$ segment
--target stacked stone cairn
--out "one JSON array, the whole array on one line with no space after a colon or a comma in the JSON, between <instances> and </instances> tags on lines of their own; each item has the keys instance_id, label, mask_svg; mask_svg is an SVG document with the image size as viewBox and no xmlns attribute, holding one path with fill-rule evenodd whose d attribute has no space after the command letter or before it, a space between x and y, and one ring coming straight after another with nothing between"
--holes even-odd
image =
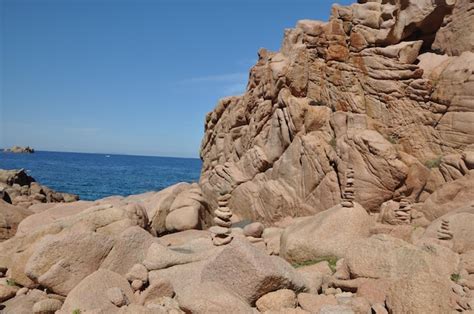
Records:
<instances>
[{"instance_id":1,"label":"stacked stone cairn","mask_svg":"<svg viewBox=\"0 0 474 314\"><path fill-rule=\"evenodd\" d=\"M355 194L354 179L354 171L350 166L347 170L346 175L346 183L343 194L342 202L341 204L343 207L350 208L354 207L354 201L355 197L354 192Z\"/></svg>"},{"instance_id":2,"label":"stacked stone cairn","mask_svg":"<svg viewBox=\"0 0 474 314\"><path fill-rule=\"evenodd\" d=\"M398 221L402 224L409 224L411 221L411 209L412 209L410 200L406 198L402 198L399 204L399 208L395 210L395 216Z\"/></svg>"},{"instance_id":3,"label":"stacked stone cairn","mask_svg":"<svg viewBox=\"0 0 474 314\"><path fill-rule=\"evenodd\" d=\"M135 264L128 272L125 276L128 281L129 281L133 291L134 291L137 296L141 293L139 292L145 289L148 284L148 271L146 267L144 265L140 264Z\"/></svg>"},{"instance_id":4,"label":"stacked stone cairn","mask_svg":"<svg viewBox=\"0 0 474 314\"><path fill-rule=\"evenodd\" d=\"M450 225L449 220L443 218L440 226L437 232L437 236L439 240L444 240L448 241L453 239L453 234L450 229Z\"/></svg>"},{"instance_id":5,"label":"stacked stone cairn","mask_svg":"<svg viewBox=\"0 0 474 314\"><path fill-rule=\"evenodd\" d=\"M219 246L227 244L231 242L233 237L231 234L231 230L232 222L231 223L232 212L228 206L229 201L232 196L228 193L222 194L218 197L218 208L214 211L215 215L214 220L215 226L213 226L209 229L211 233L212 239L214 245Z\"/></svg>"}]
</instances>

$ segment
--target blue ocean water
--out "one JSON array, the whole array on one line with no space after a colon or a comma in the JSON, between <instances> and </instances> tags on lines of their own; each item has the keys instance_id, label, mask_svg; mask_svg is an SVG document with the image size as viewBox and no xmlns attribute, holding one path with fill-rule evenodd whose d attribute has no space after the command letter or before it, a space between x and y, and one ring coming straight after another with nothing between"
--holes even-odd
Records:
<instances>
[{"instance_id":1,"label":"blue ocean water","mask_svg":"<svg viewBox=\"0 0 474 314\"><path fill-rule=\"evenodd\" d=\"M78 194L82 200L94 200L113 195L121 195L125 196L150 191L157 191L179 182L195 182L199 179L201 167L201 160L189 158L156 157L140 156L53 152L38 151L33 154L16 154L0 152L0 169L17 169L24 168L36 181L57 191Z\"/></svg>"}]
</instances>

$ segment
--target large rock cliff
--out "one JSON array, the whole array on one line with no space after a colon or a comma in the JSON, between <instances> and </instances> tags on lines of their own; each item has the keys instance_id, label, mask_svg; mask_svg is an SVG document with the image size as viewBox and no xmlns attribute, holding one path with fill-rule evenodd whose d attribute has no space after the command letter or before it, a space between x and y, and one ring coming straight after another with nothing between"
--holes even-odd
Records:
<instances>
[{"instance_id":1,"label":"large rock cliff","mask_svg":"<svg viewBox=\"0 0 474 314\"><path fill-rule=\"evenodd\" d=\"M201 150L203 165L200 183L205 197L215 208L217 195L223 190L232 193L231 207L238 218L264 221L270 223L286 216L302 216L323 211L339 203L346 169L351 166L355 171L356 201L372 212L379 212L381 204L387 200L405 197L414 202L421 202L442 185L464 175L473 168L472 157L474 138L474 3L470 0L414 1L390 0L360 1L349 6L334 5L328 22L300 20L295 28L286 30L280 51L272 52L262 49L258 52L258 63L251 69L245 94L221 99L215 109L207 115Z\"/></svg>"},{"instance_id":2,"label":"large rock cliff","mask_svg":"<svg viewBox=\"0 0 474 314\"><path fill-rule=\"evenodd\" d=\"M206 118L206 131L202 146L203 169L199 184L180 183L163 190L125 197L115 196L99 200L51 204L55 197L23 172L4 172L5 193L0 193L0 312L5 313L341 313L472 313L474 307L474 55L473 51L474 3L470 0L383 0L354 4L348 7L334 6L329 22L301 21L285 33L281 52L259 51L259 62L251 69L246 94L223 99Z\"/></svg>"}]
</instances>

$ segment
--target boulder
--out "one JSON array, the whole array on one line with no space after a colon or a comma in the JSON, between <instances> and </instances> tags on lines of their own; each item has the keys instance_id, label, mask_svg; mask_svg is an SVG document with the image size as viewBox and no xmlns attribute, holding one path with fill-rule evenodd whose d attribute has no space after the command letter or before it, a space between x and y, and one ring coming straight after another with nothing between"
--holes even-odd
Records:
<instances>
[{"instance_id":1,"label":"boulder","mask_svg":"<svg viewBox=\"0 0 474 314\"><path fill-rule=\"evenodd\" d=\"M288 309L295 308L297 304L296 295L294 291L287 289L282 289L272 292L268 293L261 297L256 301L256 306L259 311L264 312L274 310L283 310Z\"/></svg>"},{"instance_id":2,"label":"boulder","mask_svg":"<svg viewBox=\"0 0 474 314\"><path fill-rule=\"evenodd\" d=\"M202 215L204 200L200 187L196 184L191 184L189 188L177 194L170 206L168 215L166 217L165 223L167 231L182 231L192 229L198 229L200 226L200 217Z\"/></svg>"},{"instance_id":3,"label":"boulder","mask_svg":"<svg viewBox=\"0 0 474 314\"><path fill-rule=\"evenodd\" d=\"M16 206L10 204L1 199L0 200L0 241L6 240L12 237L16 234L18 226L22 220L23 220L27 217L32 214L29 210Z\"/></svg>"},{"instance_id":4,"label":"boulder","mask_svg":"<svg viewBox=\"0 0 474 314\"><path fill-rule=\"evenodd\" d=\"M327 305L337 305L337 301L334 295L318 295L306 293L299 293L298 296L298 303L302 309L308 311L312 313L319 313L322 308Z\"/></svg>"},{"instance_id":5,"label":"boulder","mask_svg":"<svg viewBox=\"0 0 474 314\"><path fill-rule=\"evenodd\" d=\"M191 286L201 283L201 274L208 261L199 261L197 262L177 265L162 269L149 272L149 278L150 286L157 282L161 282L162 280L166 280L170 282L175 292L178 297L182 294L184 290Z\"/></svg>"},{"instance_id":6,"label":"boulder","mask_svg":"<svg viewBox=\"0 0 474 314\"><path fill-rule=\"evenodd\" d=\"M167 247L157 243L153 243L149 248L146 257L143 262L143 264L149 271L162 269L181 264L185 264L207 259L217 254L221 249L215 247L209 239L197 239L181 246Z\"/></svg>"},{"instance_id":7,"label":"boulder","mask_svg":"<svg viewBox=\"0 0 474 314\"><path fill-rule=\"evenodd\" d=\"M270 227L263 230L262 237L266 245L266 250L269 255L279 255L280 251L280 241L281 235L284 229L276 227Z\"/></svg>"},{"instance_id":8,"label":"boulder","mask_svg":"<svg viewBox=\"0 0 474 314\"><path fill-rule=\"evenodd\" d=\"M423 272L413 272L411 276L403 278L398 278L391 283L388 290L386 303L388 308L391 313L418 313L426 311L445 313L452 312L450 305L451 291L449 281Z\"/></svg>"},{"instance_id":9,"label":"boulder","mask_svg":"<svg viewBox=\"0 0 474 314\"><path fill-rule=\"evenodd\" d=\"M35 182L35 179L28 175L26 169L12 170L6 170L0 169L0 188L1 192L0 199L4 200L11 204L26 208L27 208L35 204L44 203L72 202L76 201L80 198L76 195L65 193L60 193L40 184Z\"/></svg>"},{"instance_id":10,"label":"boulder","mask_svg":"<svg viewBox=\"0 0 474 314\"><path fill-rule=\"evenodd\" d=\"M168 214L165 221L166 230L171 232L188 230L193 229L198 229L200 221L199 220L199 208L193 207L183 207L185 208L180 208L173 211Z\"/></svg>"},{"instance_id":11,"label":"boulder","mask_svg":"<svg viewBox=\"0 0 474 314\"><path fill-rule=\"evenodd\" d=\"M132 267L128 272L125 277L129 282L133 282L135 280L139 280L144 283L148 282L148 271L144 265L140 264L136 264L132 266Z\"/></svg>"},{"instance_id":12,"label":"boulder","mask_svg":"<svg viewBox=\"0 0 474 314\"><path fill-rule=\"evenodd\" d=\"M124 306L119 309L118 313L123 314L145 314L166 313L179 314L184 313L180 308L176 300L168 297L164 297L157 299L151 304L147 306L136 304L129 304L128 306Z\"/></svg>"},{"instance_id":13,"label":"boulder","mask_svg":"<svg viewBox=\"0 0 474 314\"><path fill-rule=\"evenodd\" d=\"M77 285L70 292L67 296L61 309L61 313L70 313L76 310L85 311L100 310L108 313L115 312L119 309L117 306L111 302L107 292L110 288L119 288L123 292L124 296L128 302L133 302L135 298L128 282L125 278L116 273L106 269L99 269L85 278Z\"/></svg>"},{"instance_id":14,"label":"boulder","mask_svg":"<svg viewBox=\"0 0 474 314\"><path fill-rule=\"evenodd\" d=\"M438 235L443 221L447 221L449 225L449 231L452 235L452 239L448 241L441 241L441 243L445 242L449 242L449 247L454 251L461 254L469 251L474 250L474 203L457 209L433 221L428 227L419 241L424 241L430 239L438 240Z\"/></svg>"},{"instance_id":15,"label":"boulder","mask_svg":"<svg viewBox=\"0 0 474 314\"><path fill-rule=\"evenodd\" d=\"M3 302L14 297L19 289L18 287L14 286L0 284L0 302Z\"/></svg>"},{"instance_id":16,"label":"boulder","mask_svg":"<svg viewBox=\"0 0 474 314\"><path fill-rule=\"evenodd\" d=\"M157 280L152 283L148 288L141 293L139 298L138 303L145 306L151 303L153 303L157 300L163 297L167 297L172 298L175 293L170 281L168 280Z\"/></svg>"},{"instance_id":17,"label":"boulder","mask_svg":"<svg viewBox=\"0 0 474 314\"><path fill-rule=\"evenodd\" d=\"M12 185L17 184L20 186L28 186L33 182L35 182L35 179L28 175L25 169L21 169L17 170L18 169L8 170L0 169L0 182L10 186L14 186Z\"/></svg>"},{"instance_id":18,"label":"boulder","mask_svg":"<svg viewBox=\"0 0 474 314\"><path fill-rule=\"evenodd\" d=\"M266 293L280 289L290 289L298 292L306 289L303 278L285 261L279 257L269 256L242 240L236 238L219 254L205 266L202 272L201 277L202 282L209 282L220 283L226 286L245 300L251 305Z\"/></svg>"},{"instance_id":19,"label":"boulder","mask_svg":"<svg viewBox=\"0 0 474 314\"><path fill-rule=\"evenodd\" d=\"M368 300L371 305L380 304L384 304L385 302L389 287L390 287L390 283L388 280L380 279L369 279L364 282L358 286L357 291L357 295L363 297Z\"/></svg>"},{"instance_id":20,"label":"boulder","mask_svg":"<svg viewBox=\"0 0 474 314\"><path fill-rule=\"evenodd\" d=\"M107 289L106 294L110 302L115 305L119 307L126 305L128 301L121 288L116 287L111 288Z\"/></svg>"},{"instance_id":21,"label":"boulder","mask_svg":"<svg viewBox=\"0 0 474 314\"><path fill-rule=\"evenodd\" d=\"M461 256L461 262L462 266L468 273L473 274L474 272L474 250L473 250L465 252Z\"/></svg>"},{"instance_id":22,"label":"boulder","mask_svg":"<svg viewBox=\"0 0 474 314\"><path fill-rule=\"evenodd\" d=\"M27 276L36 282L56 293L62 295L66 295L84 278L98 269L105 258L113 247L113 239L107 236L92 232L69 232L61 234L45 236L38 244L34 252L28 260L25 269Z\"/></svg>"},{"instance_id":23,"label":"boulder","mask_svg":"<svg viewBox=\"0 0 474 314\"><path fill-rule=\"evenodd\" d=\"M470 170L468 174L456 180L446 183L427 198L420 209L420 211L424 213L425 217L432 221L450 212L451 211L464 206L474 200L474 189L470 188L474 185L474 170Z\"/></svg>"},{"instance_id":24,"label":"boulder","mask_svg":"<svg viewBox=\"0 0 474 314\"><path fill-rule=\"evenodd\" d=\"M228 287L222 284L214 282L202 282L185 288L182 293L178 295L178 301L181 307L185 312L192 313L247 313L251 314L254 313L251 307L246 302L246 301L237 294L228 289Z\"/></svg>"},{"instance_id":25,"label":"boulder","mask_svg":"<svg viewBox=\"0 0 474 314\"><path fill-rule=\"evenodd\" d=\"M37 314L53 314L57 311L61 309L63 303L59 300L51 298L47 298L49 299L44 299L37 302L33 305L33 313Z\"/></svg>"},{"instance_id":26,"label":"boulder","mask_svg":"<svg viewBox=\"0 0 474 314\"><path fill-rule=\"evenodd\" d=\"M10 299L7 301L1 303L0 308L3 314L16 314L20 313L28 314L33 313L33 308L36 303L41 300L46 299L46 293L34 293L30 292L29 294L25 295L20 295Z\"/></svg>"},{"instance_id":27,"label":"boulder","mask_svg":"<svg viewBox=\"0 0 474 314\"><path fill-rule=\"evenodd\" d=\"M200 238L209 239L211 236L208 230L197 230L191 229L193 230L187 230L179 232L169 234L159 237L159 242L165 246L178 246L183 245L193 240Z\"/></svg>"},{"instance_id":28,"label":"boulder","mask_svg":"<svg viewBox=\"0 0 474 314\"><path fill-rule=\"evenodd\" d=\"M115 237L114 246L102 263L100 267L111 270L124 276L135 264L142 263L150 246L155 243L159 243L160 241L142 228L136 226L128 228Z\"/></svg>"},{"instance_id":29,"label":"boulder","mask_svg":"<svg viewBox=\"0 0 474 314\"><path fill-rule=\"evenodd\" d=\"M351 278L356 278L361 277L379 279L389 279L405 277L414 273L428 273L435 276L448 277L454 273L459 262L459 256L443 246L432 244L421 248L398 239L385 235L375 235L367 239L362 239L353 243L347 252L345 260L350 272Z\"/></svg>"},{"instance_id":30,"label":"boulder","mask_svg":"<svg viewBox=\"0 0 474 314\"><path fill-rule=\"evenodd\" d=\"M190 189L191 185L187 183L179 183L174 185L160 191L145 199L144 202L146 209L150 222L150 228L153 233L157 234L161 234L166 232L166 218L171 211L171 207L173 203L179 194ZM183 202L178 202L174 209L183 208L190 208L185 206L182 207L178 206L187 200L194 205L194 201L183 196ZM194 206L190 206L191 208Z\"/></svg>"},{"instance_id":31,"label":"boulder","mask_svg":"<svg viewBox=\"0 0 474 314\"><path fill-rule=\"evenodd\" d=\"M21 222L18 227L18 235L22 235L29 234L44 227L46 225L62 218L74 215L79 213L93 206L93 203L88 201L79 201L74 203L62 204L56 204L53 206L49 206L39 212L32 215Z\"/></svg>"},{"instance_id":32,"label":"boulder","mask_svg":"<svg viewBox=\"0 0 474 314\"><path fill-rule=\"evenodd\" d=\"M450 276L455 273L459 262L459 257L447 248L433 244L421 248L386 235L377 235L369 238L356 241L347 251L345 260L349 268L351 278L371 278L389 280L389 285L387 295L388 308L394 312L412 312L416 313L421 311L450 312L451 287ZM435 295L435 298L427 297Z\"/></svg>"},{"instance_id":33,"label":"boulder","mask_svg":"<svg viewBox=\"0 0 474 314\"><path fill-rule=\"evenodd\" d=\"M322 314L355 314L355 313L350 306L344 305L323 305L321 308L319 313Z\"/></svg>"},{"instance_id":34,"label":"boulder","mask_svg":"<svg viewBox=\"0 0 474 314\"><path fill-rule=\"evenodd\" d=\"M348 208L338 205L330 209L320 213L301 222L286 228L281 237L280 255L290 262L301 262L313 260L318 258L331 256L344 257L346 251L354 241L369 236L369 229L373 222L372 218L368 214L366 210L360 205L356 203L353 208ZM344 229L339 227L344 225Z\"/></svg>"},{"instance_id":35,"label":"boulder","mask_svg":"<svg viewBox=\"0 0 474 314\"><path fill-rule=\"evenodd\" d=\"M251 237L258 238L262 237L262 234L264 230L264 227L262 223L258 222L254 222L254 223L249 224L244 227L243 230L245 236L249 236Z\"/></svg>"}]
</instances>

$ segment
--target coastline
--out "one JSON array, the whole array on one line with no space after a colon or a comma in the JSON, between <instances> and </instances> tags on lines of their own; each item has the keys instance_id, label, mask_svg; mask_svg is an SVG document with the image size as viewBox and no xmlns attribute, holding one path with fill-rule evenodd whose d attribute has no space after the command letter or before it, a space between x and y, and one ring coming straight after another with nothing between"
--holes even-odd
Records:
<instances>
[{"instance_id":1,"label":"coastline","mask_svg":"<svg viewBox=\"0 0 474 314\"><path fill-rule=\"evenodd\" d=\"M150 182L164 183L162 189L124 196L113 195L92 200L78 200L76 196L54 191L38 183L24 171L0 173L0 312L67 313L278 313L469 313L474 311L474 133L474 101L474 53L471 32L460 32L460 26L473 26L474 15L467 0L431 2L362 2L346 6L333 5L329 21L300 20L294 28L286 30L280 51L259 50L257 63L251 68L246 94L222 99L206 117L200 155L202 161L185 159L61 153L64 158L42 162L40 152L30 159L60 179L93 192L130 191L133 186L148 188ZM173 169L161 178L151 169ZM146 163L154 158L169 164ZM26 155L20 155L21 163L29 159Z\"/></svg>"}]
</instances>

